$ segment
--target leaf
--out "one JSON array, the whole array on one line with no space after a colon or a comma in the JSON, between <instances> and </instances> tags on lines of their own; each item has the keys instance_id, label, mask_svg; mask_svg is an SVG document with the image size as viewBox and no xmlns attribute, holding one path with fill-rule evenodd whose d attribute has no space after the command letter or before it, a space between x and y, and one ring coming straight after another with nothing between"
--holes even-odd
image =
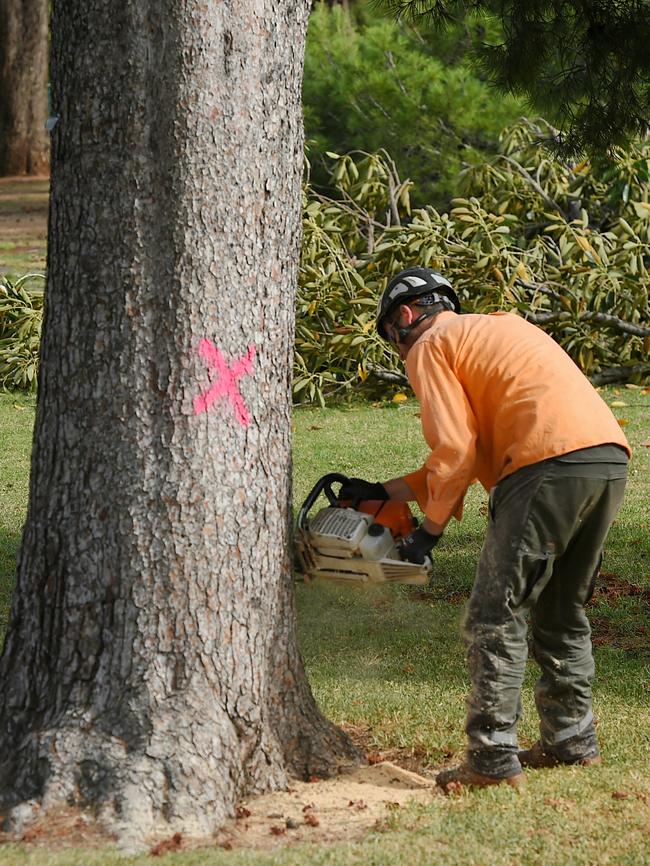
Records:
<instances>
[{"instance_id":1,"label":"leaf","mask_svg":"<svg viewBox=\"0 0 650 866\"><path fill-rule=\"evenodd\" d=\"M621 427L626 427L629 423L629 419L619 419L617 418L616 420Z\"/></svg>"},{"instance_id":2,"label":"leaf","mask_svg":"<svg viewBox=\"0 0 650 866\"><path fill-rule=\"evenodd\" d=\"M621 400L616 400L611 403L610 406L616 408L628 406L626 402Z\"/></svg>"},{"instance_id":3,"label":"leaf","mask_svg":"<svg viewBox=\"0 0 650 866\"><path fill-rule=\"evenodd\" d=\"M650 439L647 439L641 443L642 447L645 447L650 448Z\"/></svg>"},{"instance_id":4,"label":"leaf","mask_svg":"<svg viewBox=\"0 0 650 866\"><path fill-rule=\"evenodd\" d=\"M408 400L408 396L401 392L399 392L393 396L392 401L396 403L400 403Z\"/></svg>"},{"instance_id":5,"label":"leaf","mask_svg":"<svg viewBox=\"0 0 650 866\"><path fill-rule=\"evenodd\" d=\"M516 273L523 281L529 282L531 278L523 262L521 261L517 264Z\"/></svg>"}]
</instances>

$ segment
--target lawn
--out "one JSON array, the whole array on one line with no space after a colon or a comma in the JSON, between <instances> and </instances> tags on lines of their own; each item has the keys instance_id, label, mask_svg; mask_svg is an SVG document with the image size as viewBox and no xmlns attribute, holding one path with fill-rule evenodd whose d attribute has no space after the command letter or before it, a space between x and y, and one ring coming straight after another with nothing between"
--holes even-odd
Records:
<instances>
[{"instance_id":1,"label":"lawn","mask_svg":"<svg viewBox=\"0 0 650 866\"><path fill-rule=\"evenodd\" d=\"M207 849L166 855L172 866L269 866L421 864L490 866L608 864L642 866L650 862L650 534L648 525L650 470L650 410L649 389L622 388L603 391L634 446L627 497L610 537L598 590L590 607L596 651L595 701L604 765L595 769L564 768L529 773L527 790L521 794L499 788L443 798L397 811L361 841L263 851ZM463 522L451 525L436 551L434 579L429 591L393 586L369 590L318 583L296 585L302 651L316 698L329 718L358 732L367 747L427 773L462 756L464 700L468 685L458 625L485 529L485 495L475 487L470 492ZM406 402L321 409L297 409L294 415L294 491L298 505L318 476L332 470L382 480L417 466L425 454L415 402ZM34 403L31 398L0 394L0 622L5 623L21 526L25 515ZM1 866L102 866L115 863L152 864L158 860L144 855L121 860L108 850L66 851L7 846L0 848ZM535 666L530 662L525 691L525 715L520 731L523 744L537 738L532 696Z\"/></svg>"}]
</instances>

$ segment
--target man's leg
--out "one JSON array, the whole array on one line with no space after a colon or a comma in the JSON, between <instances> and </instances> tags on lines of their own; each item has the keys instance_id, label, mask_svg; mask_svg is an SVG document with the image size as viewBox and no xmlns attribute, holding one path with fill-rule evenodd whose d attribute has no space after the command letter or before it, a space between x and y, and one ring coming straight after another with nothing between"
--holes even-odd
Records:
<instances>
[{"instance_id":1,"label":"man's leg","mask_svg":"<svg viewBox=\"0 0 650 866\"><path fill-rule=\"evenodd\" d=\"M622 496L624 481L606 481L593 466L576 468L556 461L548 461L518 471L498 485L493 496L489 526L467 612L465 633L472 683L467 719L468 749L466 766L470 772L492 780L514 779L521 770L517 752L516 725L520 715L520 693L527 653L525 617L527 610L538 602L555 573L557 559L568 553L566 563L574 569L580 566L582 576L564 583L558 581L537 615L538 648L545 673L538 693L545 725L568 740L567 732L577 726L588 726L591 706L590 680L593 672L588 624L585 629L584 605L606 532ZM558 647L566 662L563 677L550 672L558 660L553 653ZM440 775L439 782L444 788L453 780L449 773ZM575 695L584 694L583 708L574 702Z\"/></svg>"},{"instance_id":2,"label":"man's leg","mask_svg":"<svg viewBox=\"0 0 650 866\"><path fill-rule=\"evenodd\" d=\"M622 501L625 479L572 478L570 483L560 478L555 485L555 495L563 500L562 511L573 510L578 519L573 535L562 554L556 558L551 578L542 590L532 610L531 617L534 656L541 669L541 676L536 687L536 702L540 720L541 741L531 750L520 753L522 764L530 766L552 766L556 763L595 763L598 758L598 749L593 721L591 687L594 670L590 628L584 607L591 597L602 557L602 548L608 531Z\"/></svg>"},{"instance_id":3,"label":"man's leg","mask_svg":"<svg viewBox=\"0 0 650 866\"><path fill-rule=\"evenodd\" d=\"M467 702L467 725L468 745L466 767L469 772L496 781L521 778L521 768L518 757L516 726L521 713L520 694L527 656L526 602L532 586L550 576L555 552L530 530L535 523L535 503L547 473L546 464L539 464L516 472L497 487L491 500L489 524L464 622L464 633L472 686ZM451 772L440 775L438 782L443 787L454 781L472 784L464 779L449 778Z\"/></svg>"}]
</instances>

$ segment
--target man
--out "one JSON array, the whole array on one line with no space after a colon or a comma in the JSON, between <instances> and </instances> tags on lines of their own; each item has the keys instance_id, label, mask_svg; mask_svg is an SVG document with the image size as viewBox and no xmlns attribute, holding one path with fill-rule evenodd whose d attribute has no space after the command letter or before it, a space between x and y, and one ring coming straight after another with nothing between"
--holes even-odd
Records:
<instances>
[{"instance_id":1,"label":"man","mask_svg":"<svg viewBox=\"0 0 650 866\"><path fill-rule=\"evenodd\" d=\"M438 775L437 782L446 792L464 785L522 784L523 768L600 762L592 712L591 684L594 668L589 626L584 607L592 595L605 538L623 497L629 452L628 443L611 411L564 351L547 334L514 314L460 314L460 303L447 279L425 268L409 268L390 280L376 312L378 332L396 345L421 408L422 430L431 451L422 469L382 484L353 479L340 491L343 498L417 500L425 515L423 522L403 543L403 558L420 563L431 552L452 516L460 520L465 491L477 478L489 492L489 524L463 626L471 677L466 726L468 741L465 763ZM535 694L540 721L540 740L528 751L517 751L516 726L521 713L520 692L527 660L527 615L531 623L533 653L542 671Z\"/></svg>"}]
</instances>

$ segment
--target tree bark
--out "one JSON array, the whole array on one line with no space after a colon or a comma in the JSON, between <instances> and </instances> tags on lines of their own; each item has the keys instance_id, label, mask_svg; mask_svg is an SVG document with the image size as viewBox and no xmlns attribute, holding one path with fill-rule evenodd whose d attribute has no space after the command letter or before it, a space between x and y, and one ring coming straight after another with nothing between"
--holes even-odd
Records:
<instances>
[{"instance_id":1,"label":"tree bark","mask_svg":"<svg viewBox=\"0 0 650 866\"><path fill-rule=\"evenodd\" d=\"M235 4L182 0L54 0L52 26L53 104L61 119L54 129L48 279L29 507L9 628L0 669L0 800L5 810L34 799L47 807L65 800L93 810L128 843L158 832L210 833L220 826L242 796L284 787L289 775L325 774L360 757L345 735L321 716L310 693L297 646L290 550L290 398L294 304L300 237L300 184L303 154L301 80L308 0L243 0Z\"/></svg>"},{"instance_id":2,"label":"tree bark","mask_svg":"<svg viewBox=\"0 0 650 866\"><path fill-rule=\"evenodd\" d=\"M48 50L48 0L0 0L0 176L48 173L49 167L49 137L45 127L47 116Z\"/></svg>"}]
</instances>

